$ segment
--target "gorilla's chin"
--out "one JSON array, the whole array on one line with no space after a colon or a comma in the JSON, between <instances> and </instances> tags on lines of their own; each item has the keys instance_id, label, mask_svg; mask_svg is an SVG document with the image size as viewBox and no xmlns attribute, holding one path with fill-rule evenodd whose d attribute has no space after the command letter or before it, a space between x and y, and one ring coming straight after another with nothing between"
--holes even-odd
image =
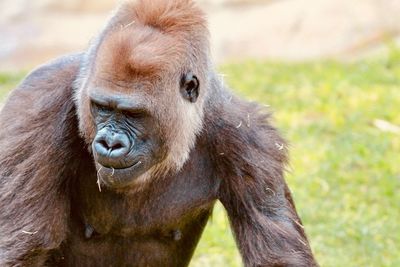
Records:
<instances>
[{"instance_id":1,"label":"gorilla's chin","mask_svg":"<svg viewBox=\"0 0 400 267\"><path fill-rule=\"evenodd\" d=\"M99 182L110 188L122 188L127 187L132 184L135 180L148 170L146 164L142 161L136 161L132 166L125 168L120 168L118 169L110 167L106 167L98 163L96 163L97 170L98 174Z\"/></svg>"}]
</instances>

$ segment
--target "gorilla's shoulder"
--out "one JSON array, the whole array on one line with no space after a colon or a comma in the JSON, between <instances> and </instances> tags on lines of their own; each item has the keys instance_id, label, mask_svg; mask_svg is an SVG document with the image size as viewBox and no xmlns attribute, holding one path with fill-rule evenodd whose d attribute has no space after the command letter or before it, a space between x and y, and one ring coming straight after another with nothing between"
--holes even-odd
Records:
<instances>
[{"instance_id":1,"label":"gorilla's shoulder","mask_svg":"<svg viewBox=\"0 0 400 267\"><path fill-rule=\"evenodd\" d=\"M52 60L39 66L27 75L27 76L16 90L22 90L34 88L40 89L44 85L45 87L50 84L59 85L70 83L70 85L74 81L79 70L80 63L83 57L83 53L76 53L62 56ZM61 85L56 87L62 87Z\"/></svg>"},{"instance_id":2,"label":"gorilla's shoulder","mask_svg":"<svg viewBox=\"0 0 400 267\"><path fill-rule=\"evenodd\" d=\"M31 125L33 121L41 120L50 123L51 117L53 117L53 122L56 114L62 114L69 113L73 108L73 84L78 74L81 60L83 56L82 54L72 54L58 58L38 67L27 76L11 93L5 102L0 114L0 122L4 125Z\"/></svg>"}]
</instances>

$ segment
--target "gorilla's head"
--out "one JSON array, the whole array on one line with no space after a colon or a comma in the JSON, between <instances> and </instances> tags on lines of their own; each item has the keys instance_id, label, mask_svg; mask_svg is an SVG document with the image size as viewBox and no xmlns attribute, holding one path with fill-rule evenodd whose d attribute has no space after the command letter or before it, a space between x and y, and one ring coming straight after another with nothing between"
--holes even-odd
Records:
<instances>
[{"instance_id":1,"label":"gorilla's head","mask_svg":"<svg viewBox=\"0 0 400 267\"><path fill-rule=\"evenodd\" d=\"M99 40L89 49L82 67L76 97L81 132L86 141L90 145L101 182L111 188L124 188L162 175L169 171L177 171L184 165L202 127L203 109L208 87L208 47L207 34L203 14L193 5L191 10L185 7L178 17L180 5L163 11L146 12L147 16L141 16L142 0L139 4L122 7L116 17L124 19L117 21L113 18Z\"/></svg>"}]
</instances>

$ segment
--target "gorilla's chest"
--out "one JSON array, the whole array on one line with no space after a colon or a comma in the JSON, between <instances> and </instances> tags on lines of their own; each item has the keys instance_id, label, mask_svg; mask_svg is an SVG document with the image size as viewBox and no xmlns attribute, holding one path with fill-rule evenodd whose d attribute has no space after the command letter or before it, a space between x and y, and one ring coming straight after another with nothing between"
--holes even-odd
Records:
<instances>
[{"instance_id":1,"label":"gorilla's chest","mask_svg":"<svg viewBox=\"0 0 400 267\"><path fill-rule=\"evenodd\" d=\"M203 203L187 203L186 207L176 205L176 203L165 204L163 208L157 204L162 204L162 197L157 201L144 205L142 209L133 209L122 212L117 212L106 205L104 210L100 210L96 207L90 210L85 210L83 221L74 221L67 240L61 247L59 252L50 258L55 263L50 266L169 266L187 266L211 212L214 201L210 200ZM113 208L121 208L128 204L114 204ZM149 208L154 205L153 209Z\"/></svg>"},{"instance_id":2,"label":"gorilla's chest","mask_svg":"<svg viewBox=\"0 0 400 267\"><path fill-rule=\"evenodd\" d=\"M96 193L97 197L93 197L83 202L79 212L82 222L85 226L85 234L88 239L92 233L98 235L105 235L109 234L123 237L136 236L157 236L164 237L173 235L181 231L180 229L193 220L200 214L210 209L213 205L216 198L216 191L212 183L194 184L189 181L192 177L185 177L186 181L182 183L171 184L167 185L163 184L156 191L139 192L130 196L126 196L109 192L102 190L102 192Z\"/></svg>"},{"instance_id":3,"label":"gorilla's chest","mask_svg":"<svg viewBox=\"0 0 400 267\"><path fill-rule=\"evenodd\" d=\"M110 234L125 237L131 236L168 235L172 232L177 231L205 211L209 210L217 197L217 193L219 182L213 175L207 161L203 161L201 165L197 159L196 166L188 162L179 174L172 177L166 177L156 180L143 190L139 190L126 194L114 192L105 188L100 191L97 186L95 177L86 177L81 185L76 201L77 205L75 213L85 227L86 235L90 235L91 231L100 235ZM195 169L199 166L203 167Z\"/></svg>"},{"instance_id":4,"label":"gorilla's chest","mask_svg":"<svg viewBox=\"0 0 400 267\"><path fill-rule=\"evenodd\" d=\"M202 168L196 172L188 165L177 176L164 178L146 189L129 195L118 194L103 187L101 193L98 189L95 176L91 175L85 177L79 187L72 202L70 229L68 238L61 248L59 257L53 256L54 260L58 265L71 266L186 266L199 239L210 214L216 198L219 183L212 175L209 168Z\"/></svg>"},{"instance_id":5,"label":"gorilla's chest","mask_svg":"<svg viewBox=\"0 0 400 267\"><path fill-rule=\"evenodd\" d=\"M219 182L213 175L211 164L205 157L195 156L192 152L192 157L177 175L155 180L144 189L128 194L117 193L102 187L101 193L96 183L96 171L89 168L82 172L75 186L75 190L71 205L71 216L69 234L61 249L59 258L53 256L58 265L73 266L186 266L191 256L210 214L214 203L217 197Z\"/></svg>"},{"instance_id":6,"label":"gorilla's chest","mask_svg":"<svg viewBox=\"0 0 400 267\"><path fill-rule=\"evenodd\" d=\"M213 206L206 208L198 209L198 214L192 213L185 218L180 218L182 221L177 220L173 223L170 218L166 218L164 224L161 220L154 218L142 218L138 217L142 222L124 221L119 224L114 221L111 227L106 223L98 218L93 219L95 227L101 231L107 229L108 233L101 233L93 232L91 236L84 236L88 226L83 227L78 224L74 223L67 240L60 248L61 249L49 257L49 266L135 266L139 267L146 266L160 266L173 267L187 266L211 212ZM150 222L148 226L142 223L146 222Z\"/></svg>"}]
</instances>

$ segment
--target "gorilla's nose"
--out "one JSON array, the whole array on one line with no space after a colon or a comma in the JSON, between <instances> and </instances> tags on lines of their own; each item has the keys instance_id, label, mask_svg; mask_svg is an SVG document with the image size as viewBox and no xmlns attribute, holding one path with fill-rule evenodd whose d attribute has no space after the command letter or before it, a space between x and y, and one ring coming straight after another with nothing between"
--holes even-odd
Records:
<instances>
[{"instance_id":1,"label":"gorilla's nose","mask_svg":"<svg viewBox=\"0 0 400 267\"><path fill-rule=\"evenodd\" d=\"M127 135L123 133L118 133L111 130L105 129L101 129L97 134L93 144L93 147L97 155L98 159L97 159L100 164L111 167L118 167L123 159L130 151L131 143Z\"/></svg>"}]
</instances>

